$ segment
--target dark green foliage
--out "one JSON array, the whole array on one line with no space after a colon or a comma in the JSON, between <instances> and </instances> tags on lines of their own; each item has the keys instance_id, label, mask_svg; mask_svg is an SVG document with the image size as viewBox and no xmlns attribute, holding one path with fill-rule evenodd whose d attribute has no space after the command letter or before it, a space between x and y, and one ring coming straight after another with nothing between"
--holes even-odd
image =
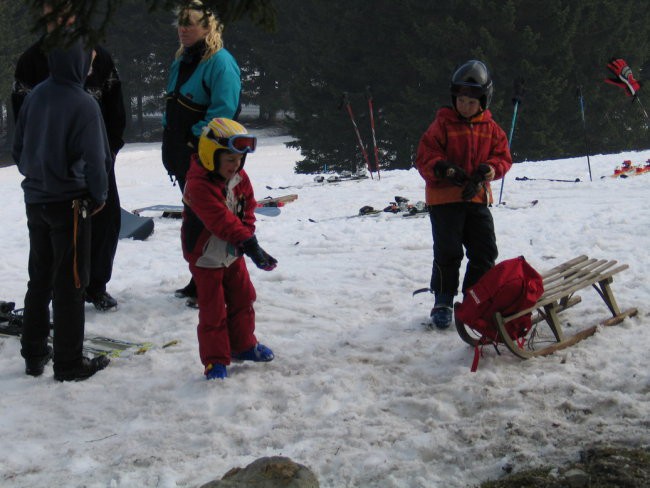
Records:
<instances>
[{"instance_id":1,"label":"dark green foliage","mask_svg":"<svg viewBox=\"0 0 650 488\"><path fill-rule=\"evenodd\" d=\"M373 158L365 86L370 86L374 95L376 134L383 168L410 168L420 137L441 106L449 103L449 79L455 67L469 58L485 60L494 75L495 92L490 109L498 123L509 133L513 114L513 80L524 78L527 92L519 108L512 148L515 160L556 158L647 148L650 140L648 122L639 105L620 90L602 81L609 76L606 66L611 56L626 58L638 79L650 78L650 10L628 0L465 0L403 0L305 2L301 0L203 0L226 22L225 44L241 64L244 83L243 102L260 105L261 121L273 123L277 113L287 112L287 124L304 159L297 164L297 171L351 170L364 165L349 116L340 103L343 92L348 92L361 134ZM135 115L151 110L160 110L164 79L178 42L169 10L189 0L69 0L80 19L75 32L100 37L105 27L107 44L115 58ZM11 30L0 33L0 54L11 72L19 51L35 40L37 33L27 33L36 22L25 13L17 23L16 12L32 5L39 11L42 0L28 0L19 8L14 1L0 12L0 22ZM586 138L576 91L580 85L586 117ZM639 95L650 111L649 81ZM6 95L12 77L4 76L0 89ZM138 121L133 129L141 136L145 129Z\"/></svg>"},{"instance_id":2,"label":"dark green foliage","mask_svg":"<svg viewBox=\"0 0 650 488\"><path fill-rule=\"evenodd\" d=\"M289 100L292 116L287 123L304 159L297 165L297 171L321 171L326 164L329 169L350 170L364 164L349 117L339 106L343 92L349 92L358 125L371 155L368 113L364 90L370 84L374 95L377 136L383 167L410 168L420 137L440 106L449 104L449 79L455 67L469 58L485 60L494 75L495 93L490 110L508 134L513 116L513 82L519 78L525 79L526 95L519 107L512 148L516 160L567 157L585 154L585 134L576 90L580 84L585 105L588 150L592 153L649 147L648 122L639 108L621 90L602 82L608 75L606 64L611 56L624 56L639 78L641 66L650 62L650 13L633 2L605 0L551 0L545 3L532 0L404 1L397 4L389 0L317 3L277 0L278 32L256 38L249 48L265 65L264 74L272 77L281 100ZM254 32L248 25L229 32L230 39Z\"/></svg>"},{"instance_id":3,"label":"dark green foliage","mask_svg":"<svg viewBox=\"0 0 650 488\"><path fill-rule=\"evenodd\" d=\"M116 21L109 31L105 45L112 55L119 71L129 123L127 130L128 140L152 140L161 129L160 115L154 115L152 123L146 124L146 114L159 114L163 108L163 97L169 67L179 46L176 30L173 25L174 15L170 12L159 10L149 13L146 6L142 0L125 0L117 13Z\"/></svg>"},{"instance_id":4,"label":"dark green foliage","mask_svg":"<svg viewBox=\"0 0 650 488\"><path fill-rule=\"evenodd\" d=\"M94 44L104 39L121 6L125 3L125 0L48 0L55 9L48 16L38 19L33 28L34 31L41 31L48 22L61 18L66 19L71 15L75 15L76 21L71 32L57 29L53 32L51 40L52 44L71 41L79 37L87 38L90 45ZM272 0L202 0L206 7L218 13L224 24L228 24L246 17L250 18L255 24L269 30L274 30L276 13ZM148 7L149 11L163 10L170 11L192 1L190 0L141 0L142 7ZM44 0L27 0L28 5L36 12L41 12Z\"/></svg>"},{"instance_id":5,"label":"dark green foliage","mask_svg":"<svg viewBox=\"0 0 650 488\"><path fill-rule=\"evenodd\" d=\"M30 19L26 7L18 2L7 2L2 5L0 13L0 100L6 101L9 97L14 74L14 70L16 62L22 51L28 44L32 37L29 33L30 23Z\"/></svg>"}]
</instances>

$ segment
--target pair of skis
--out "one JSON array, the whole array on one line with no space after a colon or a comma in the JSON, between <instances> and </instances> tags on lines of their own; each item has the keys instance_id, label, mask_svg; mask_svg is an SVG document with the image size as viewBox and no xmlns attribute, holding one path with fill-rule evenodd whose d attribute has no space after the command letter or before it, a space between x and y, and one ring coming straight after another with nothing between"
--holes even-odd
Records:
<instances>
[{"instance_id":1,"label":"pair of skis","mask_svg":"<svg viewBox=\"0 0 650 488\"><path fill-rule=\"evenodd\" d=\"M97 336L85 336L82 348L85 354L91 354L94 356L104 355L113 358L144 354L151 349L156 347L152 342L133 342L109 337ZM0 337L5 336L18 337L22 334L23 316L23 309L15 309L15 302L0 301ZM162 345L161 348L166 348L178 344L179 340L172 340ZM49 341L51 344L52 338L50 335Z\"/></svg>"},{"instance_id":2,"label":"pair of skis","mask_svg":"<svg viewBox=\"0 0 650 488\"><path fill-rule=\"evenodd\" d=\"M360 134L347 92L343 92L342 104L346 109L351 120L356 136L358 144L367 167L373 179L373 170L376 170L378 179L380 179L378 148L376 138L375 129L373 100L369 85L366 89L366 94L368 105L374 157L374 168L371 164L369 156Z\"/></svg>"}]
</instances>

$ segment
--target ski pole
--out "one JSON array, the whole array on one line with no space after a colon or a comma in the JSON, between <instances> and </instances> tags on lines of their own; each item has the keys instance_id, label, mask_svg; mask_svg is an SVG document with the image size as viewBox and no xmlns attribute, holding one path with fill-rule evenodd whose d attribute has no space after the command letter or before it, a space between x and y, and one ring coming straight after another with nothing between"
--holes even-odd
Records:
<instances>
[{"instance_id":1,"label":"ski pole","mask_svg":"<svg viewBox=\"0 0 650 488\"><path fill-rule=\"evenodd\" d=\"M583 97L581 85L578 83L576 91L576 94L578 98L581 111L582 120L584 131L584 139L586 155L587 158L590 181L592 181L592 174L590 164L590 159L589 152L587 131L585 114L584 105L584 97Z\"/></svg>"},{"instance_id":2,"label":"ski pole","mask_svg":"<svg viewBox=\"0 0 650 488\"><path fill-rule=\"evenodd\" d=\"M379 161L378 152L378 148L376 140L375 130L374 115L373 100L372 95L370 90L370 86L366 86L366 93L368 101L371 130L374 153L375 170L376 169L378 175L378 179L380 179Z\"/></svg>"},{"instance_id":3,"label":"ski pole","mask_svg":"<svg viewBox=\"0 0 650 488\"><path fill-rule=\"evenodd\" d=\"M361 137L358 127L356 123L347 92L344 92L342 102L345 106L347 110L354 128L357 139L358 144L361 150L363 157L372 177L372 170L370 164L369 158Z\"/></svg>"},{"instance_id":4,"label":"ski pole","mask_svg":"<svg viewBox=\"0 0 650 488\"><path fill-rule=\"evenodd\" d=\"M514 92L512 100L514 106L513 111L513 115L509 134L508 143L510 149L512 146L512 142L518 111L518 107L522 100L525 91L524 86L524 80L521 78L519 78L514 81L513 86L513 90ZM498 204L499 206L502 202L502 198L505 178L505 174L501 181L501 185Z\"/></svg>"},{"instance_id":5,"label":"ski pole","mask_svg":"<svg viewBox=\"0 0 650 488\"><path fill-rule=\"evenodd\" d=\"M649 118L648 114L645 109L645 108L640 99L638 96L638 92L634 97L638 103L647 121Z\"/></svg>"}]
</instances>

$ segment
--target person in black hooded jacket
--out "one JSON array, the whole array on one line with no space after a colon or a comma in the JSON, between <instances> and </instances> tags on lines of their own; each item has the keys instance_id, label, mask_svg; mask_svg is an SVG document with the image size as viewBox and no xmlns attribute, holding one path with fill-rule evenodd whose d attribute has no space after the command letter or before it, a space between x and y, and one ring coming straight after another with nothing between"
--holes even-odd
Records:
<instances>
[{"instance_id":1,"label":"person in black hooded jacket","mask_svg":"<svg viewBox=\"0 0 650 488\"><path fill-rule=\"evenodd\" d=\"M29 274L21 339L21 355L25 358L27 375L40 376L53 353L55 379L62 381L86 379L105 367L110 360L101 356L91 360L83 356L84 326L84 292L88 283L92 213L100 211L107 199L108 181L107 174L113 163L112 157L100 109L93 97L84 90L83 84L90 67L91 53L78 42L66 49L56 47L48 54L51 76L32 90L23 103L16 126L12 155L24 179L21 184L24 192L30 244L28 270ZM53 349L47 344L50 328L49 302L53 310Z\"/></svg>"},{"instance_id":2,"label":"person in black hooded jacket","mask_svg":"<svg viewBox=\"0 0 650 488\"><path fill-rule=\"evenodd\" d=\"M121 223L121 208L114 169L112 164L108 174L108 195L105 208L93 217L93 234L91 238L91 258L90 279L86 294L86 302L92 302L97 309L103 311L117 308L117 301L106 291L106 287L112 276L113 264L117 248ZM113 61L108 51L100 46L95 46L90 72L84 84L85 88L99 103L108 138L113 160L124 144L122 137L125 129L126 119L120 80ZM50 74L43 36L23 53L17 62L11 98L14 117L17 118L25 98L32 89L47 78ZM43 7L44 16L52 11L52 4L46 0ZM48 31L52 30L54 26L51 22L48 26Z\"/></svg>"}]
</instances>

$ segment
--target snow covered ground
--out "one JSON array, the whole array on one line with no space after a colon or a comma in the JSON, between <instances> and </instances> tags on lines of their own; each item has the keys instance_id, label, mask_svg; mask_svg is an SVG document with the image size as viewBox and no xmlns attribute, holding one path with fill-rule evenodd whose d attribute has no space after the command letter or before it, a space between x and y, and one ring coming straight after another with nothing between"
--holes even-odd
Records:
<instances>
[{"instance_id":1,"label":"snow covered ground","mask_svg":"<svg viewBox=\"0 0 650 488\"><path fill-rule=\"evenodd\" d=\"M270 274L249 266L257 291L257 336L277 354L273 363L232 365L227 381L205 381L199 361L195 330L198 314L173 296L173 290L184 285L190 275L180 253L179 221L157 218L155 233L146 241L120 241L109 291L121 303L118 312L102 314L87 306L86 333L161 344L177 338L179 345L117 360L87 382L55 383L50 364L41 378L26 377L17 339L0 337L0 485L4 487L62 486L71 487L195 487L262 456L283 455L312 468L323 487L463 487L503 476L506 464L518 469L576 458L582 446L604 442L638 446L650 445L650 376L647 365L650 286L649 223L650 207L650 174L625 180L600 179L626 158L643 164L650 152L591 156L593 182L589 181L586 158L516 164L505 180L505 207L493 208L501 260L522 255L541 272L580 254L628 262L630 269L616 276L612 287L622 308L638 306L639 315L552 356L522 362L503 348L502 356L487 348L477 373L469 373L473 352L452 329L435 332L424 327L433 301L430 294L410 295L414 289L428 286L432 259L430 224L427 218L401 219L388 214L350 219L363 204L382 208L397 195L422 200L425 186L416 171L384 171L379 179L314 186L311 176L292 174L300 154L284 146L284 137L264 137L246 165L259 198L297 192L299 200L284 207L279 217L258 219L258 237L262 246L280 262ZM3 193L0 298L22 305L27 277L28 241L19 172L15 167L0 168L0 187ZM122 204L127 209L180 201L179 188L171 186L160 161L160 145L128 145L119 155L116 169ZM582 291L583 303L562 314L577 330L597 323L609 313L594 290ZM518 177L583 180L579 183L514 180ZM509 209L535 199L540 202L532 208ZM267 189L286 185L305 185L285 190Z\"/></svg>"}]
</instances>

